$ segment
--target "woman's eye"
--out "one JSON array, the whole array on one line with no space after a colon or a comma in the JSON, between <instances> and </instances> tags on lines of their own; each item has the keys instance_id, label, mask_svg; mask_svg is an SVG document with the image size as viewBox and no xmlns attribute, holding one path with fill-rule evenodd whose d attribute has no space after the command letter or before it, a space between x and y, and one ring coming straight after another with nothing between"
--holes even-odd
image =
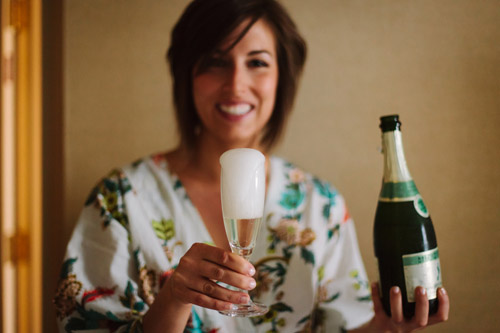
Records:
<instances>
[{"instance_id":1,"label":"woman's eye","mask_svg":"<svg viewBox=\"0 0 500 333\"><path fill-rule=\"evenodd\" d=\"M254 59L249 62L250 67L268 67L268 66L267 62L258 59Z\"/></svg>"}]
</instances>

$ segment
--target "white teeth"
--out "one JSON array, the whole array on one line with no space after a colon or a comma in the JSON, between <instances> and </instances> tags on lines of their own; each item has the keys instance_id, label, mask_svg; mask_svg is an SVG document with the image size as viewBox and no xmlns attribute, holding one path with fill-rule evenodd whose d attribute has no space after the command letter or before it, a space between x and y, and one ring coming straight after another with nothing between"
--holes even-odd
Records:
<instances>
[{"instance_id":1,"label":"white teeth","mask_svg":"<svg viewBox=\"0 0 500 333\"><path fill-rule=\"evenodd\" d=\"M249 104L238 104L236 105L220 105L220 109L224 112L234 115L242 115L250 111L251 107Z\"/></svg>"}]
</instances>

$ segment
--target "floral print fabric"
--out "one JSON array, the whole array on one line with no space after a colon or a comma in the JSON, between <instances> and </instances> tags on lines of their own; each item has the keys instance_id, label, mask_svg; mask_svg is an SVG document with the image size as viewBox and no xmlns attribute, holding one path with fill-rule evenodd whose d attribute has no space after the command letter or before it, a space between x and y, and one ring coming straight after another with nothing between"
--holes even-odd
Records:
<instances>
[{"instance_id":1,"label":"floral print fabric","mask_svg":"<svg viewBox=\"0 0 500 333\"><path fill-rule=\"evenodd\" d=\"M93 332L142 332L141 319L153 302L161 287L173 272L184 253L196 242L214 243L178 178L170 172L163 153L140 160L112 173L98 184L89 196L68 246L54 301L61 332L84 331ZM270 306L270 310L265 316L250 318L232 318L224 316L215 311L194 306L184 332L340 332L360 326L373 316L369 286L360 255L353 225L343 198L333 187L278 157L272 157L264 220L251 261L256 268L257 287L250 292L253 299Z\"/></svg>"}]
</instances>

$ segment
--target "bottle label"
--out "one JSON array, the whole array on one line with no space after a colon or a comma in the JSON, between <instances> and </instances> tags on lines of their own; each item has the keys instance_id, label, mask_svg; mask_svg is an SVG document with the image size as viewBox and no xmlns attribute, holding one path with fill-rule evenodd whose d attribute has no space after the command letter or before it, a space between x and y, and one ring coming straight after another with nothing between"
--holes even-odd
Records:
<instances>
[{"instance_id":1,"label":"bottle label","mask_svg":"<svg viewBox=\"0 0 500 333\"><path fill-rule=\"evenodd\" d=\"M428 300L437 298L437 288L442 287L442 280L438 248L426 251L402 256L406 288L407 292L407 298L408 302L415 302L414 293L416 287L421 286L427 289Z\"/></svg>"},{"instance_id":2,"label":"bottle label","mask_svg":"<svg viewBox=\"0 0 500 333\"><path fill-rule=\"evenodd\" d=\"M380 197L381 201L411 201L414 197L418 195L419 193L415 184L412 180L411 181L401 182L384 182L381 192Z\"/></svg>"},{"instance_id":3,"label":"bottle label","mask_svg":"<svg viewBox=\"0 0 500 333\"><path fill-rule=\"evenodd\" d=\"M402 202L413 201L414 207L418 214L425 218L429 217L429 213L419 192L413 180L405 182L386 182L383 184L379 199L379 201L386 202Z\"/></svg>"},{"instance_id":4,"label":"bottle label","mask_svg":"<svg viewBox=\"0 0 500 333\"><path fill-rule=\"evenodd\" d=\"M429 217L429 213L421 196L418 194L413 200L414 207L418 214L425 218Z\"/></svg>"}]
</instances>

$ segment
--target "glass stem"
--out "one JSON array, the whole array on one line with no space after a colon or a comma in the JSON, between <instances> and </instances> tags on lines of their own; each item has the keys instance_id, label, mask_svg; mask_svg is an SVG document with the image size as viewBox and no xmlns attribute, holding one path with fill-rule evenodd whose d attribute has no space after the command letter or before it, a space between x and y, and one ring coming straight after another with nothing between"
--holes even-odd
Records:
<instances>
[{"instance_id":1,"label":"glass stem","mask_svg":"<svg viewBox=\"0 0 500 333\"><path fill-rule=\"evenodd\" d=\"M249 296L248 301L246 304L247 305L252 304L252 301L249 294L249 291L247 290L242 289L238 288L240 291L245 293ZM239 255L245 259L247 261L249 261L250 256L252 251L250 251L250 254L246 255L244 255L240 253Z\"/></svg>"}]
</instances>

